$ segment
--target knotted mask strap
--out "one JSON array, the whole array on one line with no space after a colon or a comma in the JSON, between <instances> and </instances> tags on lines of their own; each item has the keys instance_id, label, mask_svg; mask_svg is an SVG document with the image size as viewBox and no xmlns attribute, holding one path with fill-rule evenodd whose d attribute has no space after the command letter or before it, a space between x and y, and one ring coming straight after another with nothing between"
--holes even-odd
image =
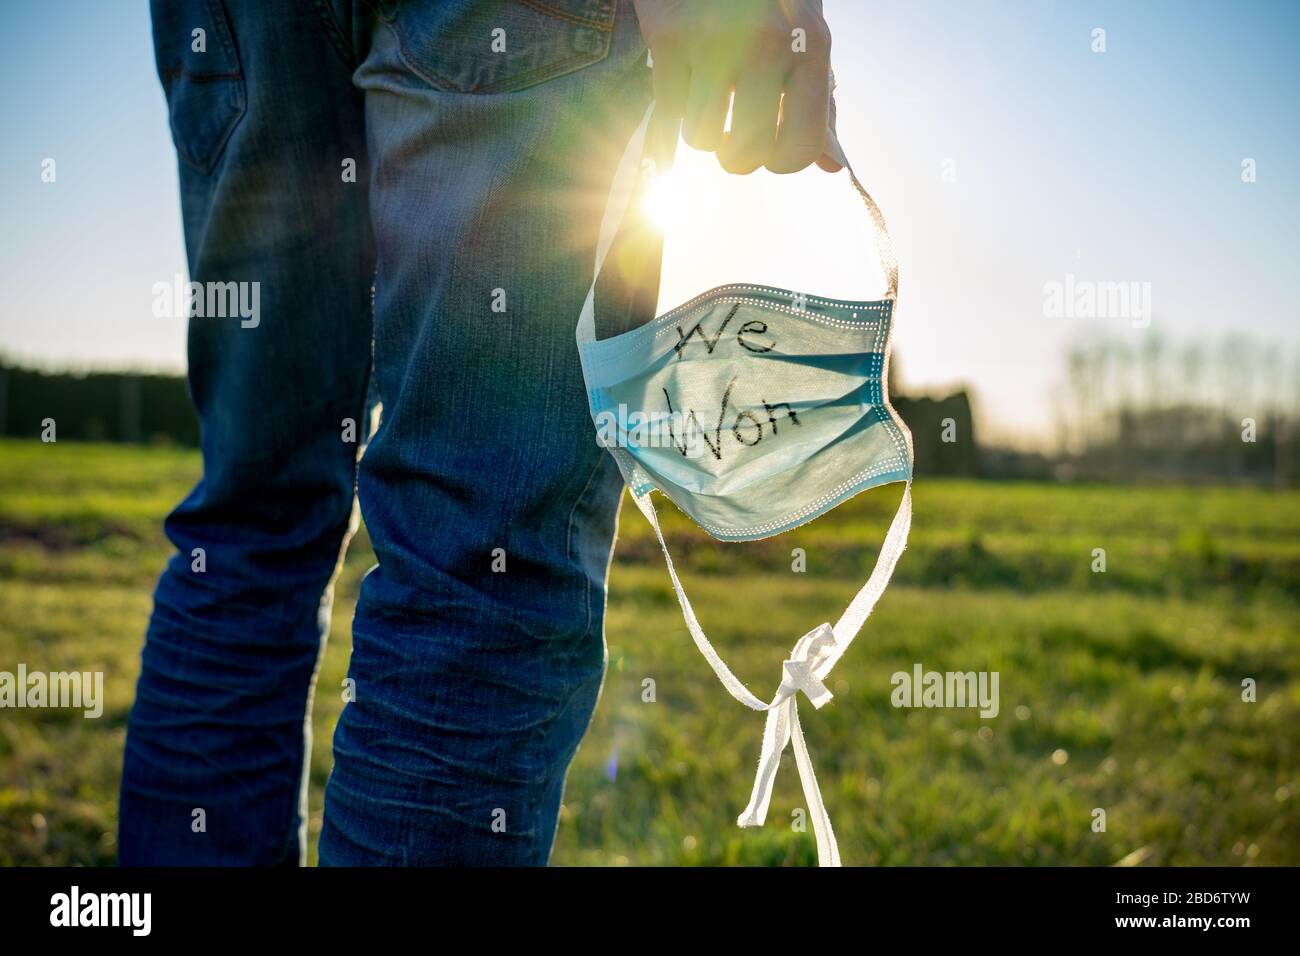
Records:
<instances>
[{"instance_id":1,"label":"knotted mask strap","mask_svg":"<svg viewBox=\"0 0 1300 956\"><path fill-rule=\"evenodd\" d=\"M749 804L736 822L743 827L764 824L781 755L787 745L792 743L817 845L820 866L840 866L838 847L798 721L796 695L801 690L818 709L833 697L823 682L859 632L885 590L906 544L911 524L911 484L909 480L870 577L850 603L836 625L823 624L801 637L783 667L783 679L773 700L766 703L751 693L722 660L704 633L676 571L649 491L632 498L651 526L663 552L670 577L686 623L695 644L729 693L748 708L768 712L759 762Z\"/></svg>"}]
</instances>

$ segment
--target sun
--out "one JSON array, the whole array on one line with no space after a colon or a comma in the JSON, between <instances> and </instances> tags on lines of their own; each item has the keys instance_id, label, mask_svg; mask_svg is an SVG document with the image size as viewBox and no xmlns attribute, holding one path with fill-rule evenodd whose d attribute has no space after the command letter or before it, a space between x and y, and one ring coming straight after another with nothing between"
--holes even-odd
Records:
<instances>
[{"instance_id":1,"label":"sun","mask_svg":"<svg viewBox=\"0 0 1300 956\"><path fill-rule=\"evenodd\" d=\"M675 169L655 176L646 189L641 204L643 212L658 229L665 232L683 223L689 212L689 206L686 185L682 177Z\"/></svg>"}]
</instances>

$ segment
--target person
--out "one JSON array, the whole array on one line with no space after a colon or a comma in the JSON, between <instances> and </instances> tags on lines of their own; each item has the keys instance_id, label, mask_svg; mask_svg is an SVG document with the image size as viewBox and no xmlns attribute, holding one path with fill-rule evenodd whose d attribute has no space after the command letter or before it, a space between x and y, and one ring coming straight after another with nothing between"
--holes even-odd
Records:
<instances>
[{"instance_id":1,"label":"person","mask_svg":"<svg viewBox=\"0 0 1300 956\"><path fill-rule=\"evenodd\" d=\"M591 426L573 328L587 290L603 204L620 154L653 96L660 155L682 138L735 173L839 167L825 154L832 115L829 34L817 0L376 0L153 0L154 45L178 160L187 261L193 283L251 284L256 321L192 315L188 334L189 390L201 424L202 478L164 523L176 551L158 582L128 727L121 787L119 850L122 865L299 865L304 862L311 695L331 610L333 580L354 524L354 490L379 562L364 579L354 619L347 699L336 730L319 847L321 865L544 865L550 854L566 770L591 717L603 679L605 583L623 482ZM597 288L597 328L603 338L654 317L659 240L630 225ZM383 409L372 437L369 416L376 401Z\"/></svg>"}]
</instances>

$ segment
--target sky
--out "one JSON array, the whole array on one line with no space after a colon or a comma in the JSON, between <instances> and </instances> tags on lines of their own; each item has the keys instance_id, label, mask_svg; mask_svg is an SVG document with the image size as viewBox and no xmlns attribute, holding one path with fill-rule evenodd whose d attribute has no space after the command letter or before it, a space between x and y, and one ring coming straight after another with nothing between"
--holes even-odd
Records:
<instances>
[{"instance_id":1,"label":"sky","mask_svg":"<svg viewBox=\"0 0 1300 956\"><path fill-rule=\"evenodd\" d=\"M907 393L973 389L980 428L989 437L1025 446L1050 437L1053 401L1065 378L1064 348L1082 336L1101 334L1138 345L1146 335L1214 343L1230 331L1295 351L1300 296L1300 3L1272 0L1122 3L949 0L825 0L826 18L833 32L840 139L857 173L883 209L897 248L901 281L894 350ZM185 270L175 167L144 0L50 0L0 5L0 211L0 355L45 366L184 370L184 321L153 316L151 286ZM842 174L725 176L711 159L681 147L677 174L690 214L668 220L660 311L724 281L762 282L820 295L870 299L881 291L868 218ZM1132 282L1149 291L1150 323L1138 317L1058 317L1048 313L1045 289L1075 283ZM57 182L41 183L41 163L56 159ZM1255 182L1241 181L1245 160L1253 160ZM1105 30L1105 52L1095 52L1097 29Z\"/></svg>"}]
</instances>

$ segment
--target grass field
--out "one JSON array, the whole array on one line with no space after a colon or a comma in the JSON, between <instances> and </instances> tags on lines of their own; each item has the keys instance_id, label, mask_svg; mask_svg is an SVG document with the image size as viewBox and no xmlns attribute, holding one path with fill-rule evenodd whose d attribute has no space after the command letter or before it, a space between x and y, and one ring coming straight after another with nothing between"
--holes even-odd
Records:
<instances>
[{"instance_id":1,"label":"grass field","mask_svg":"<svg viewBox=\"0 0 1300 956\"><path fill-rule=\"evenodd\" d=\"M837 699L819 713L804 705L800 714L846 864L1300 864L1300 493L1241 489L1129 488L927 480L916 485L913 541L873 619L829 681ZM169 550L159 522L199 475L193 451L0 440L0 670L103 670L107 704L99 721L61 710L0 710L0 864L112 864L120 754L153 583ZM790 812L804 804L792 763L781 772L765 829L740 831L733 825L748 796L764 721L723 692L688 637L654 542L636 510L626 504L608 598L609 672L595 720L571 771L554 854L555 864L810 864L816 860L811 834L793 830ZM689 589L718 648L759 696L770 697L793 639L823 620L834 619L869 571L900 491L895 486L864 495L811 525L767 542L725 546L712 542L669 507L662 510ZM363 531L345 561L315 713L310 829L315 842L358 583L373 559ZM1000 672L1000 714L985 721L973 710L895 709L889 675L919 663L929 670ZM807 573L791 572L791 548L807 552ZM1106 573L1091 571L1094 548L1106 549ZM657 701L642 703L642 680L655 679ZM1257 681L1257 702L1242 702L1244 678ZM1106 810L1106 832L1093 832L1093 808Z\"/></svg>"}]
</instances>

